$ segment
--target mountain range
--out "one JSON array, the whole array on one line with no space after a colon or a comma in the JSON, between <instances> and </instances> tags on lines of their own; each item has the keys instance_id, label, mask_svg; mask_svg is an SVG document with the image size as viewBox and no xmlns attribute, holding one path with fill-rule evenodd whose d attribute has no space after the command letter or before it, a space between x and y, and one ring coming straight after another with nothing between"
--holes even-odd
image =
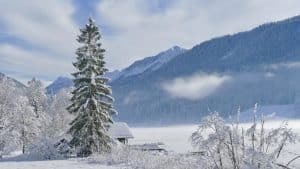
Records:
<instances>
[{"instance_id":1,"label":"mountain range","mask_svg":"<svg viewBox=\"0 0 300 169\"><path fill-rule=\"evenodd\" d=\"M188 50L175 46L155 56L149 57L135 62L125 69L113 71L106 74L109 78L115 100L115 107L119 113L115 120L125 121L131 124L163 124L194 123L199 122L202 117L212 111L218 111L223 116L234 115L239 107L244 111L248 110L256 103L268 107L268 112L272 108L282 105L288 107L298 103L300 91L300 15L283 21L265 24L248 31L215 38L201 43ZM48 93L54 94L61 89L72 86L71 79L60 77L47 88ZM300 111L295 109L292 114L286 115L295 118L300 117ZM287 110L280 115L288 114Z\"/></svg>"},{"instance_id":2,"label":"mountain range","mask_svg":"<svg viewBox=\"0 0 300 169\"><path fill-rule=\"evenodd\" d=\"M24 84L15 79L5 75L6 74L0 73L0 82L1 82L5 79L13 83L14 85L15 83L15 87L19 89L24 90L27 88Z\"/></svg>"},{"instance_id":3,"label":"mountain range","mask_svg":"<svg viewBox=\"0 0 300 169\"><path fill-rule=\"evenodd\" d=\"M46 87L47 94L53 95L57 93L62 89L67 88L69 88L73 86L73 82L70 78L66 77L58 77L56 80Z\"/></svg>"},{"instance_id":4,"label":"mountain range","mask_svg":"<svg viewBox=\"0 0 300 169\"><path fill-rule=\"evenodd\" d=\"M155 56L147 57L141 60L139 60L135 62L128 67L124 69L116 76L119 76L112 81L123 79L129 78L129 77L147 73L148 72L152 72L160 68L165 64L166 64L170 61L175 57L183 53L187 50L178 46L175 46L165 51L161 52Z\"/></svg>"},{"instance_id":5,"label":"mountain range","mask_svg":"<svg viewBox=\"0 0 300 169\"><path fill-rule=\"evenodd\" d=\"M248 31L216 38L203 42L184 52L178 55L156 70L125 78L116 80L111 83L116 101L116 108L121 112L118 117L121 120L125 120L134 123L195 123L199 121L201 117L212 111L219 111L223 116L227 116L235 114L239 106L243 110L247 110L252 107L256 102L260 105L286 105L293 104L298 100L300 88L300 17L298 16L283 21L265 24ZM293 117L300 117L300 112L295 112Z\"/></svg>"},{"instance_id":6,"label":"mountain range","mask_svg":"<svg viewBox=\"0 0 300 169\"><path fill-rule=\"evenodd\" d=\"M111 72L107 72L105 76L109 78L111 83L116 80L123 79L133 76L142 74L148 72L154 71L156 70L171 60L176 56L186 51L187 50L178 46L173 46L173 47L154 56L147 57L141 60L139 60L135 62L128 67L120 71L119 70L115 70ZM58 77L57 79L46 88L48 94L56 94L59 90L73 86L72 80L70 78L66 77Z\"/></svg>"}]
</instances>

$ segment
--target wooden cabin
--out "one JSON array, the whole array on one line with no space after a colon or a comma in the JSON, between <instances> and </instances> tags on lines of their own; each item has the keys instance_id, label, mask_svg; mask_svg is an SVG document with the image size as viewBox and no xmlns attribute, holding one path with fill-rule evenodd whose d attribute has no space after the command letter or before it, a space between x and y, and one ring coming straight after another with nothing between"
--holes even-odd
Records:
<instances>
[{"instance_id":1,"label":"wooden cabin","mask_svg":"<svg viewBox=\"0 0 300 169\"><path fill-rule=\"evenodd\" d=\"M134 138L132 133L131 133L130 129L126 123L124 122L114 122L110 128L109 131L110 136L115 139L122 143L127 145L128 143L128 139L130 139Z\"/></svg>"}]
</instances>

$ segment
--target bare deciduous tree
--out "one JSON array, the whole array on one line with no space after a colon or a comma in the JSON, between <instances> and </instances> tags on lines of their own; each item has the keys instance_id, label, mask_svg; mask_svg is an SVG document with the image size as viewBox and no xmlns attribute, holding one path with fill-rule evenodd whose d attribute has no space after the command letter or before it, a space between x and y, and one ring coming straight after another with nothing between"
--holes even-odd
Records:
<instances>
[{"instance_id":1,"label":"bare deciduous tree","mask_svg":"<svg viewBox=\"0 0 300 169\"><path fill-rule=\"evenodd\" d=\"M272 168L289 168L290 164L300 157L300 156L296 156L289 161L280 161L280 156L283 152L287 144L296 143L297 139L297 135L289 128L287 122L283 122L282 125L277 128L269 130L266 130L265 125L265 118L263 113L259 122L257 119L257 104L256 104L253 111L253 121L251 126L246 130L239 124L239 118L240 110L238 110L237 120L231 123L227 123L221 118L217 112L212 113L207 117L204 118L196 131L192 135L190 138L192 145L200 151L206 151L209 159L214 162L214 168L221 169L232 169L255 168L259 169Z\"/></svg>"}]
</instances>

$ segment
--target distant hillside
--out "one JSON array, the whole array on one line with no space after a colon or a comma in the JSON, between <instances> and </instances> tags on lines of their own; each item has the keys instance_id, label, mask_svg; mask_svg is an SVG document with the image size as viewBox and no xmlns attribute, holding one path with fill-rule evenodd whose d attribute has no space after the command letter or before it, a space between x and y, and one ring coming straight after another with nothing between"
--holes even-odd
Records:
<instances>
[{"instance_id":1,"label":"distant hillside","mask_svg":"<svg viewBox=\"0 0 300 169\"><path fill-rule=\"evenodd\" d=\"M255 67L261 66L267 64L273 64L277 63L299 61L300 47L300 37L298 36L300 32L300 16L296 17L279 22L271 23L260 26L250 31L238 33L233 35L229 35L217 38L207 41L195 46L190 50L175 58L156 72L153 72L151 76L154 76L158 74L165 77L175 77L179 75L188 75L195 72L201 71L206 72L247 71L251 71Z\"/></svg>"},{"instance_id":2,"label":"distant hillside","mask_svg":"<svg viewBox=\"0 0 300 169\"><path fill-rule=\"evenodd\" d=\"M183 53L187 50L178 46L175 46L154 56L144 58L144 59L136 61L131 65L128 67L124 69L119 73L118 78L115 78L114 80L127 78L133 76L142 74L147 72L149 73L154 71L160 68L165 64L172 60L175 57Z\"/></svg>"},{"instance_id":3,"label":"distant hillside","mask_svg":"<svg viewBox=\"0 0 300 169\"><path fill-rule=\"evenodd\" d=\"M110 79L110 81L114 81L115 79L119 78L121 72L118 70L113 70L115 71L107 72L105 75L106 77Z\"/></svg>"},{"instance_id":4,"label":"distant hillside","mask_svg":"<svg viewBox=\"0 0 300 169\"><path fill-rule=\"evenodd\" d=\"M67 77L58 77L55 81L46 87L47 94L54 94L58 93L61 89L66 88L72 87L73 85L73 83L71 79Z\"/></svg>"},{"instance_id":5,"label":"distant hillside","mask_svg":"<svg viewBox=\"0 0 300 169\"><path fill-rule=\"evenodd\" d=\"M285 105L271 105L259 106L257 112L257 118L260 120L263 113L264 117L266 120L271 119L273 120L278 119L291 119L295 117L296 113L300 113L299 112L297 109L299 108L299 105L293 104L289 104ZM241 113L240 121L243 122L248 122L253 120L253 107L242 112Z\"/></svg>"},{"instance_id":6,"label":"distant hillside","mask_svg":"<svg viewBox=\"0 0 300 169\"><path fill-rule=\"evenodd\" d=\"M0 73L0 82L3 81L4 78L6 78L11 81L15 83L16 87L22 89L26 89L27 87L22 83L17 80L5 75L6 74Z\"/></svg>"},{"instance_id":7,"label":"distant hillside","mask_svg":"<svg viewBox=\"0 0 300 169\"><path fill-rule=\"evenodd\" d=\"M113 81L112 86L116 100L115 104L120 113L117 118L134 123L191 123L198 122L202 116L206 115L210 111L216 110L221 112L223 116L227 116L236 112L238 105L244 110L252 107L257 101L262 105L268 105L293 104L298 97L300 89L300 16L278 22L263 25L249 31L221 37L204 42L181 54L175 57L170 61L154 71L141 74ZM194 86L190 84L186 87L181 85L179 89L181 89L179 97L174 97L177 93L173 95L164 89L163 84L167 82L172 82L182 84L189 81L197 74L205 74L208 78L211 74L217 77L229 77L231 78L214 91L198 99L186 99L187 87L193 88ZM201 79L208 79L199 76L197 83L205 84L205 80L200 82ZM204 93L211 88L207 88L196 92ZM171 83L170 90L177 90ZM300 112L296 112L295 117L300 116ZM212 84L217 83L213 80Z\"/></svg>"}]
</instances>

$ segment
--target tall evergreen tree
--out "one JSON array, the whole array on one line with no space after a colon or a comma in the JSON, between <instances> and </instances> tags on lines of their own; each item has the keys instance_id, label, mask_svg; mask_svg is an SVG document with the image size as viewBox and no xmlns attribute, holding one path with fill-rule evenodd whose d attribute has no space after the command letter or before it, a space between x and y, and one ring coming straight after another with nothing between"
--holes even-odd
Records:
<instances>
[{"instance_id":1,"label":"tall evergreen tree","mask_svg":"<svg viewBox=\"0 0 300 169\"><path fill-rule=\"evenodd\" d=\"M89 18L88 23L85 28L81 29L77 40L82 46L77 49L76 53L77 57L77 61L73 65L78 71L72 74L74 77L74 84L75 88L72 93L73 95L71 99L71 105L67 108L69 112L76 115L75 119L69 124L71 125L69 132L72 136L71 144L77 148L78 154L80 156L87 156L95 152L99 152L110 151L112 140L108 133L109 126L113 123L111 116L115 111L112 106L113 99L111 96L111 91L110 87L106 85L108 79L104 77L105 72L109 71L105 67L104 54L105 50L101 48L100 40L101 36L98 28L92 18Z\"/></svg>"}]
</instances>

